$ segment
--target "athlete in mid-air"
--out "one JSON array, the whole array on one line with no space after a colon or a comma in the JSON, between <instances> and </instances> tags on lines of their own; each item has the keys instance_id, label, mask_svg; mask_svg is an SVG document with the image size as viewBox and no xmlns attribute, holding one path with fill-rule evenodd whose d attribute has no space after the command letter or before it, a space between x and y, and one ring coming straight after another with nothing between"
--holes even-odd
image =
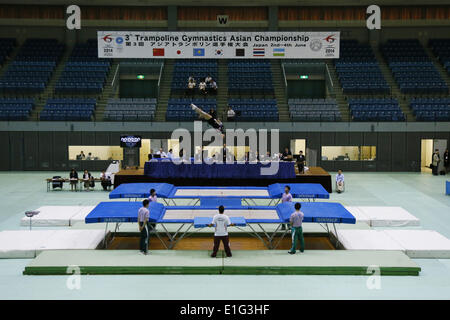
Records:
<instances>
[{"instance_id":1,"label":"athlete in mid-air","mask_svg":"<svg viewBox=\"0 0 450 320\"><path fill-rule=\"evenodd\" d=\"M191 104L191 108L198 114L200 119L206 120L207 123L214 128L219 131L223 136L225 132L225 130L223 124L219 119L215 118L212 114L204 112L203 110L192 103Z\"/></svg>"}]
</instances>

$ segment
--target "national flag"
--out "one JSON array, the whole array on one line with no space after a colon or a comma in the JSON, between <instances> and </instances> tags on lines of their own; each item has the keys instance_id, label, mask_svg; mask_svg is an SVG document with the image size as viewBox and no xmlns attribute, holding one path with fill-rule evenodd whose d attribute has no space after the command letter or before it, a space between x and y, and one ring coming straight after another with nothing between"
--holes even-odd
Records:
<instances>
[{"instance_id":1,"label":"national flag","mask_svg":"<svg viewBox=\"0 0 450 320\"><path fill-rule=\"evenodd\" d=\"M177 55L181 55L182 52L179 48L176 52Z\"/></svg>"},{"instance_id":2,"label":"national flag","mask_svg":"<svg viewBox=\"0 0 450 320\"><path fill-rule=\"evenodd\" d=\"M223 49L216 49L215 51L215 55L218 56L222 56L224 54Z\"/></svg>"},{"instance_id":3,"label":"national flag","mask_svg":"<svg viewBox=\"0 0 450 320\"><path fill-rule=\"evenodd\" d=\"M203 48L194 48L193 51L193 56L205 56L205 49Z\"/></svg>"},{"instance_id":4,"label":"national flag","mask_svg":"<svg viewBox=\"0 0 450 320\"><path fill-rule=\"evenodd\" d=\"M164 56L165 54L165 49L163 48L153 48L153 56Z\"/></svg>"},{"instance_id":5,"label":"national flag","mask_svg":"<svg viewBox=\"0 0 450 320\"><path fill-rule=\"evenodd\" d=\"M253 56L257 57L261 57L265 56L265 49L263 48L254 48L253 51Z\"/></svg>"},{"instance_id":6,"label":"national flag","mask_svg":"<svg viewBox=\"0 0 450 320\"><path fill-rule=\"evenodd\" d=\"M244 57L245 55L245 49L243 48L236 48L235 55L238 57Z\"/></svg>"},{"instance_id":7,"label":"national flag","mask_svg":"<svg viewBox=\"0 0 450 320\"><path fill-rule=\"evenodd\" d=\"M284 57L285 55L285 48L274 48L273 51L273 56L275 56Z\"/></svg>"}]
</instances>

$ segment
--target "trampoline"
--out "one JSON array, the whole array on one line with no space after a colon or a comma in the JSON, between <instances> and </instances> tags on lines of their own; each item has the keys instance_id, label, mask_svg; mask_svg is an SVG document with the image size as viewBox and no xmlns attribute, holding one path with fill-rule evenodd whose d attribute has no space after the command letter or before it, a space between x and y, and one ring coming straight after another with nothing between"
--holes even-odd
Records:
<instances>
[{"instance_id":1,"label":"trampoline","mask_svg":"<svg viewBox=\"0 0 450 320\"><path fill-rule=\"evenodd\" d=\"M158 197L162 198L166 205L176 205L175 199L192 199L191 205L195 205L204 200L210 198L219 198L241 199L247 204L256 204L252 199L271 199L269 205L280 203L286 184L291 188L290 192L294 198L301 198L310 200L321 199L329 199L329 193L325 190L321 184L307 183L289 183L285 184L279 183L272 184L267 187L218 187L180 186L176 186L166 183L128 183L120 185L109 194L109 199L126 198L148 198L150 189L155 189Z\"/></svg>"},{"instance_id":2,"label":"trampoline","mask_svg":"<svg viewBox=\"0 0 450 320\"><path fill-rule=\"evenodd\" d=\"M197 232L209 224L213 217L217 212L217 204L194 206L165 206L160 203L152 202L149 207L150 215L149 221L160 226L163 231L151 230L168 250L174 248L179 241L193 233ZM275 207L267 206L242 206L226 207L226 213L237 228L248 227L241 230L258 239L269 249L275 249L290 230L282 230L281 226L289 222L290 214L295 211L293 202L279 204ZM100 202L85 218L85 223L106 223L104 243L106 248L106 237L109 223L116 223L115 232L119 231L120 225L124 223L137 223L137 213L142 204L138 202ZM337 234L335 225L340 223L355 224L357 219L339 203L317 202L304 202L301 210L305 214L304 223L319 223L331 235L329 224L331 224ZM179 228L173 233L169 232L165 226L167 224L180 224ZM275 231L270 234L265 228L266 224L277 224ZM168 236L169 245L162 239L162 235ZM281 230L281 238L275 243L275 236L279 234Z\"/></svg>"}]
</instances>

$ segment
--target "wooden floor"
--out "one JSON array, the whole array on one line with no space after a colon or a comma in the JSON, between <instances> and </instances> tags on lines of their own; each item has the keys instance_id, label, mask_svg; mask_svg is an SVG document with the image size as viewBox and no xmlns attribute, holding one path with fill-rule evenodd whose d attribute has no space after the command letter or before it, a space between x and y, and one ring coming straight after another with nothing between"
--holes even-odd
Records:
<instances>
[{"instance_id":1,"label":"wooden floor","mask_svg":"<svg viewBox=\"0 0 450 320\"><path fill-rule=\"evenodd\" d=\"M192 237L183 239L176 245L175 250L211 250L213 245L213 241L212 237ZM230 239L230 246L232 250L268 250L259 239L251 237L241 236L232 236ZM108 246L108 250L135 250L139 249L139 237L115 237ZM311 237L305 236L305 250L334 250L334 247L327 237L321 237L317 236ZM160 241L155 237L151 237L149 246L150 250L164 250L166 249ZM289 236L284 238L277 248L279 250L288 250L291 246L291 240ZM167 238L162 239L168 243ZM222 243L219 249L223 249Z\"/></svg>"}]
</instances>

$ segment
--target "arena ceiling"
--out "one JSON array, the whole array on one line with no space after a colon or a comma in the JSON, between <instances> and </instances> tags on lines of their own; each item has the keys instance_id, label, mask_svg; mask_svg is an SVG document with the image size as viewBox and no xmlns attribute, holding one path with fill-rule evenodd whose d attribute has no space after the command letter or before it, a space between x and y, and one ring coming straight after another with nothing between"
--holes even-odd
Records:
<instances>
[{"instance_id":1,"label":"arena ceiling","mask_svg":"<svg viewBox=\"0 0 450 320\"><path fill-rule=\"evenodd\" d=\"M280 6L365 6L375 4L382 6L401 6L424 5L428 6L433 5L449 5L449 0L409 0L406 4L404 0L343 0L339 1L333 0L279 0L275 1L271 0L224 0L220 1L214 0L129 0L125 1L115 0L45 0L38 1L34 0L0 0L0 4L46 5L65 5L76 4L82 6L168 6L172 5L179 6L265 6L271 6L275 5Z\"/></svg>"}]
</instances>

